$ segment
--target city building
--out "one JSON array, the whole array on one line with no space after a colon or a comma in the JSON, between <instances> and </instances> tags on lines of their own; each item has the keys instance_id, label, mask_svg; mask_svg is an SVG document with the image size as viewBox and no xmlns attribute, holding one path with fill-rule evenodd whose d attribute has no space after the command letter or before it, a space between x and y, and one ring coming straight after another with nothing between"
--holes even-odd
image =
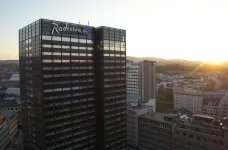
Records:
<instances>
[{"instance_id":1,"label":"city building","mask_svg":"<svg viewBox=\"0 0 228 150\"><path fill-rule=\"evenodd\" d=\"M0 150L4 150L14 139L15 136L18 131L17 119L17 115L12 111L4 110L5 111L0 111Z\"/></svg>"},{"instance_id":2,"label":"city building","mask_svg":"<svg viewBox=\"0 0 228 150\"><path fill-rule=\"evenodd\" d=\"M226 91L224 95L224 91L220 91L220 93L216 93L218 94L204 96L204 97L202 105L202 114L207 115L214 117L221 117L219 118L227 117L228 113L228 91L227 93Z\"/></svg>"},{"instance_id":3,"label":"city building","mask_svg":"<svg viewBox=\"0 0 228 150\"><path fill-rule=\"evenodd\" d=\"M184 108L188 110L193 113L201 113L201 108L203 100L203 92L199 91L189 90L174 90L174 110L178 110L179 109Z\"/></svg>"},{"instance_id":4,"label":"city building","mask_svg":"<svg viewBox=\"0 0 228 150\"><path fill-rule=\"evenodd\" d=\"M135 103L131 102L132 103L127 106L127 143L129 147L136 149L138 148L138 123L139 125L138 118L139 116L148 113L155 112L156 107L155 100L153 101L155 102L148 103L139 103L136 101Z\"/></svg>"},{"instance_id":5,"label":"city building","mask_svg":"<svg viewBox=\"0 0 228 150\"><path fill-rule=\"evenodd\" d=\"M228 117L228 91L227 91L220 101L219 106L219 116L216 117L222 117L220 118L227 117Z\"/></svg>"},{"instance_id":6,"label":"city building","mask_svg":"<svg viewBox=\"0 0 228 150\"><path fill-rule=\"evenodd\" d=\"M20 99L13 98L15 99L7 100L0 100L0 110L9 110L14 111L17 117L17 121L18 125L21 125L21 110Z\"/></svg>"},{"instance_id":7,"label":"city building","mask_svg":"<svg viewBox=\"0 0 228 150\"><path fill-rule=\"evenodd\" d=\"M228 147L228 133L227 126L224 125L226 121L217 120L214 118L206 115L202 115L196 114L191 117L191 119L187 119L186 121L180 121L176 122L174 134L174 150L222 150L226 150ZM227 120L226 123L227 125Z\"/></svg>"},{"instance_id":8,"label":"city building","mask_svg":"<svg viewBox=\"0 0 228 150\"><path fill-rule=\"evenodd\" d=\"M19 30L19 47L20 81L22 112L22 121L23 143L24 149L42 149L46 149L50 150L55 149L97 149L101 150L106 149L124 149L126 145L126 62L126 32L125 30L102 26L98 28L90 26L44 19L40 19Z\"/></svg>"},{"instance_id":9,"label":"city building","mask_svg":"<svg viewBox=\"0 0 228 150\"><path fill-rule=\"evenodd\" d=\"M20 98L20 88L7 88L5 92L5 95L4 100L10 100L16 98Z\"/></svg>"},{"instance_id":10,"label":"city building","mask_svg":"<svg viewBox=\"0 0 228 150\"><path fill-rule=\"evenodd\" d=\"M151 99L156 99L157 88L156 87L156 62L154 61L147 61L146 60L139 62L127 61L127 94L130 95L139 95L140 97L140 102L146 102Z\"/></svg>"},{"instance_id":11,"label":"city building","mask_svg":"<svg viewBox=\"0 0 228 150\"><path fill-rule=\"evenodd\" d=\"M214 116L215 117L219 117L218 109L220 101L224 96L226 91L210 91L206 92L193 90L174 90L174 110L178 110L179 109L184 108L192 112L193 113L201 113ZM215 110L216 112L213 111ZM213 102L213 106L212 104Z\"/></svg>"},{"instance_id":12,"label":"city building","mask_svg":"<svg viewBox=\"0 0 228 150\"><path fill-rule=\"evenodd\" d=\"M228 146L228 120L225 118L218 118L200 114L193 114L185 109L180 109L168 114L160 113L157 112L153 113L144 114L139 117L139 149L146 150L150 150L154 149L158 150L165 150L169 149L176 150L227 150Z\"/></svg>"},{"instance_id":13,"label":"city building","mask_svg":"<svg viewBox=\"0 0 228 150\"><path fill-rule=\"evenodd\" d=\"M139 116L139 141L139 150L172 150L173 144L173 135L174 125L172 122L173 119L177 117L176 115L166 115L165 113L155 112L154 113L150 113Z\"/></svg>"},{"instance_id":14,"label":"city building","mask_svg":"<svg viewBox=\"0 0 228 150\"><path fill-rule=\"evenodd\" d=\"M7 79L2 79L1 82L1 86L5 88L19 88L20 85L19 84L20 80L19 82L19 74L12 74L11 78Z\"/></svg>"}]
</instances>

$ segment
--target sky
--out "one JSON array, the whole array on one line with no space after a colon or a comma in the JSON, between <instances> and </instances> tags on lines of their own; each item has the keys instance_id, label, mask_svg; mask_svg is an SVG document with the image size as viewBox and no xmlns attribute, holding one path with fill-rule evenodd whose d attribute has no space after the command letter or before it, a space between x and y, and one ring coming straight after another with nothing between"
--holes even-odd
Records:
<instances>
[{"instance_id":1,"label":"sky","mask_svg":"<svg viewBox=\"0 0 228 150\"><path fill-rule=\"evenodd\" d=\"M213 61L228 60L227 52L228 48L228 0L63 0L0 0L0 59L18 59L18 30L23 27L41 18L45 18L62 21L78 23L80 19L81 24L87 24L88 20L91 26L108 26L125 29L127 33L127 55L139 57L157 57L169 59L181 59L194 60Z\"/></svg>"}]
</instances>

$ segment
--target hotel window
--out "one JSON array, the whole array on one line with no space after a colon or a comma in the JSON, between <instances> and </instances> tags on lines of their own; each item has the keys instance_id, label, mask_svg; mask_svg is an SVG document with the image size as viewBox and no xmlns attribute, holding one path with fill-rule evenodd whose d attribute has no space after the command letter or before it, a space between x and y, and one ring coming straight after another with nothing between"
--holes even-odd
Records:
<instances>
[{"instance_id":1,"label":"hotel window","mask_svg":"<svg viewBox=\"0 0 228 150\"><path fill-rule=\"evenodd\" d=\"M61 48L61 45L53 45L53 48Z\"/></svg>"},{"instance_id":2,"label":"hotel window","mask_svg":"<svg viewBox=\"0 0 228 150\"><path fill-rule=\"evenodd\" d=\"M61 37L53 36L52 35L52 40L57 41L61 41Z\"/></svg>"},{"instance_id":3,"label":"hotel window","mask_svg":"<svg viewBox=\"0 0 228 150\"><path fill-rule=\"evenodd\" d=\"M51 36L42 35L42 40L51 40Z\"/></svg>"},{"instance_id":4,"label":"hotel window","mask_svg":"<svg viewBox=\"0 0 228 150\"><path fill-rule=\"evenodd\" d=\"M78 46L71 46L71 49L78 49Z\"/></svg>"},{"instance_id":5,"label":"hotel window","mask_svg":"<svg viewBox=\"0 0 228 150\"><path fill-rule=\"evenodd\" d=\"M61 56L61 53L59 52L53 52L53 55L57 56Z\"/></svg>"},{"instance_id":6,"label":"hotel window","mask_svg":"<svg viewBox=\"0 0 228 150\"><path fill-rule=\"evenodd\" d=\"M70 38L66 37L62 37L62 41L69 42L70 42Z\"/></svg>"},{"instance_id":7,"label":"hotel window","mask_svg":"<svg viewBox=\"0 0 228 150\"><path fill-rule=\"evenodd\" d=\"M43 62L46 63L51 63L53 61L51 60L45 60L44 58Z\"/></svg>"},{"instance_id":8,"label":"hotel window","mask_svg":"<svg viewBox=\"0 0 228 150\"><path fill-rule=\"evenodd\" d=\"M71 42L77 42L80 41L76 38L71 38Z\"/></svg>"},{"instance_id":9,"label":"hotel window","mask_svg":"<svg viewBox=\"0 0 228 150\"><path fill-rule=\"evenodd\" d=\"M86 43L86 39L79 39L79 42L82 43Z\"/></svg>"},{"instance_id":10,"label":"hotel window","mask_svg":"<svg viewBox=\"0 0 228 150\"><path fill-rule=\"evenodd\" d=\"M65 49L69 49L71 47L69 46L62 45L62 48Z\"/></svg>"},{"instance_id":11,"label":"hotel window","mask_svg":"<svg viewBox=\"0 0 228 150\"><path fill-rule=\"evenodd\" d=\"M45 44L43 44L42 47L45 48L51 48L51 45Z\"/></svg>"},{"instance_id":12,"label":"hotel window","mask_svg":"<svg viewBox=\"0 0 228 150\"><path fill-rule=\"evenodd\" d=\"M87 40L87 43L92 44L94 42L91 40Z\"/></svg>"},{"instance_id":13,"label":"hotel window","mask_svg":"<svg viewBox=\"0 0 228 150\"><path fill-rule=\"evenodd\" d=\"M43 55L51 55L53 53L49 52L42 52Z\"/></svg>"}]
</instances>

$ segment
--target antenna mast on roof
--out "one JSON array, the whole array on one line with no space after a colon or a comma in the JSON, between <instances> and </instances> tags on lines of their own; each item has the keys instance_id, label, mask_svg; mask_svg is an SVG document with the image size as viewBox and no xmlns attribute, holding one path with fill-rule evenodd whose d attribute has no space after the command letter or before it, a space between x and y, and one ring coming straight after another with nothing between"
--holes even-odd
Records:
<instances>
[{"instance_id":1,"label":"antenna mast on roof","mask_svg":"<svg viewBox=\"0 0 228 150\"><path fill-rule=\"evenodd\" d=\"M79 25L80 23L80 14L79 16Z\"/></svg>"},{"instance_id":2,"label":"antenna mast on roof","mask_svg":"<svg viewBox=\"0 0 228 150\"><path fill-rule=\"evenodd\" d=\"M88 21L88 27L89 25L89 19Z\"/></svg>"}]
</instances>

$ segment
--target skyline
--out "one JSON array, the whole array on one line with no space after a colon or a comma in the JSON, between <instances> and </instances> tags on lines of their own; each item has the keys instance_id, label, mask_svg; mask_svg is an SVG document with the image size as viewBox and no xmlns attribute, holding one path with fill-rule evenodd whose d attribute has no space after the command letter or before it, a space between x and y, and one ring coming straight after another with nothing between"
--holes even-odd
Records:
<instances>
[{"instance_id":1,"label":"skyline","mask_svg":"<svg viewBox=\"0 0 228 150\"><path fill-rule=\"evenodd\" d=\"M180 0L171 1L167 0L159 0L161 1L150 0L135 1L129 0L124 1L118 0L109 0L111 1L100 0L72 1L68 0L64 2L59 0L51 1L47 1L41 0L37 3L26 0L22 2L16 1L8 1L4 0L0 7L1 11L0 16L1 20L0 37L0 50L1 52L0 59L18 59L18 30L29 23L42 18L68 21L76 23L87 24L89 20L91 26L99 26L103 25L126 29L128 38L127 43L127 56L144 57L156 57L168 59L177 59L211 61L224 60L228 60L228 58L222 53L228 49L227 41L228 27L227 29L228 21L225 19L228 15L228 2L224 0L197 1L195 0L190 1ZM216 52L217 56L212 52Z\"/></svg>"}]
</instances>

